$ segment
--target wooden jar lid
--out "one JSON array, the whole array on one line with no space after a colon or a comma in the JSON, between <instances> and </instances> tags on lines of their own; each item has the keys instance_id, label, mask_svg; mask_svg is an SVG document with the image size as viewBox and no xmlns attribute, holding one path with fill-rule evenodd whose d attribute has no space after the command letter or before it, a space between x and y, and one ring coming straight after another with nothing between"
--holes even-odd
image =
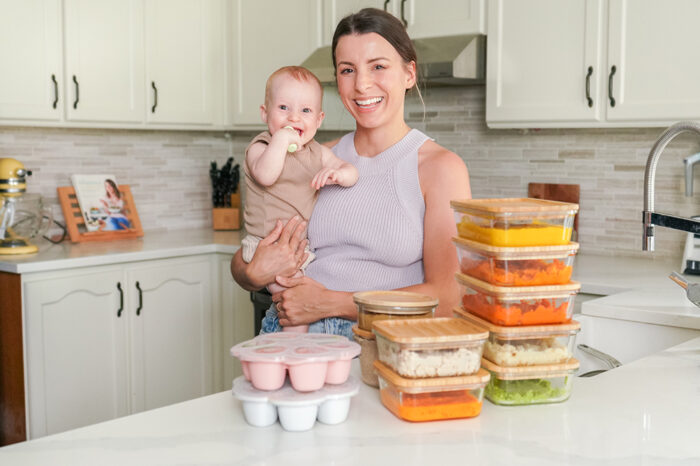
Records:
<instances>
[{"instance_id":1,"label":"wooden jar lid","mask_svg":"<svg viewBox=\"0 0 700 466\"><path fill-rule=\"evenodd\" d=\"M578 321L572 320L568 323L558 324L516 326L502 326L494 324L460 307L456 307L452 310L454 315L475 325L486 329L497 337L505 337L512 339L538 338L569 335L578 332L581 326Z\"/></svg>"},{"instance_id":2,"label":"wooden jar lid","mask_svg":"<svg viewBox=\"0 0 700 466\"><path fill-rule=\"evenodd\" d=\"M454 343L478 341L488 339L488 330L460 318L441 317L439 318L383 320L373 322L373 331L393 342L409 344L436 343Z\"/></svg>"},{"instance_id":3,"label":"wooden jar lid","mask_svg":"<svg viewBox=\"0 0 700 466\"><path fill-rule=\"evenodd\" d=\"M483 293L503 299L507 298L520 299L524 298L537 299L541 299L567 296L578 293L581 287L580 282L572 281L566 284L560 285L526 286L497 286L464 274L457 272L455 278L459 284L467 286Z\"/></svg>"},{"instance_id":4,"label":"wooden jar lid","mask_svg":"<svg viewBox=\"0 0 700 466\"><path fill-rule=\"evenodd\" d=\"M536 379L567 376L580 367L580 363L577 359L571 358L566 362L558 364L527 366L503 367L498 365L482 357L481 366L494 374L496 378L504 380L513 380Z\"/></svg>"},{"instance_id":5,"label":"wooden jar lid","mask_svg":"<svg viewBox=\"0 0 700 466\"><path fill-rule=\"evenodd\" d=\"M374 360L374 367L378 375L394 386L405 391L411 391L411 389L424 389L420 391L428 391L426 389L435 388L435 391L463 388L474 385L484 385L490 380L490 373L481 367L475 374L464 376L440 377L416 378L407 378L403 377L398 374L388 366L379 360Z\"/></svg>"},{"instance_id":6,"label":"wooden jar lid","mask_svg":"<svg viewBox=\"0 0 700 466\"><path fill-rule=\"evenodd\" d=\"M438 305L438 299L427 295L409 292L399 291L366 291L353 294L353 299L356 304L365 306L374 311L382 312L382 311L394 313L421 313L430 310Z\"/></svg>"},{"instance_id":7,"label":"wooden jar lid","mask_svg":"<svg viewBox=\"0 0 700 466\"><path fill-rule=\"evenodd\" d=\"M494 214L517 213L533 212L539 214L564 214L577 212L579 208L578 204L531 198L488 198L485 199L452 200L450 203L451 207L460 211L471 211Z\"/></svg>"},{"instance_id":8,"label":"wooden jar lid","mask_svg":"<svg viewBox=\"0 0 700 466\"><path fill-rule=\"evenodd\" d=\"M352 330L355 335L361 338L363 338L367 340L375 340L376 338L375 334L373 332L361 329L358 325L354 325L353 327L352 325Z\"/></svg>"}]
</instances>

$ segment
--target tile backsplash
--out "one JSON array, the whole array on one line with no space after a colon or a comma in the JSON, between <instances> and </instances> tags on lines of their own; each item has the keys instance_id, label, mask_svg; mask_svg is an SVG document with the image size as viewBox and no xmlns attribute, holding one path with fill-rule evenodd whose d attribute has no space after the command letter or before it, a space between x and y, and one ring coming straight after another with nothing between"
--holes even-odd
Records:
<instances>
[{"instance_id":1,"label":"tile backsplash","mask_svg":"<svg viewBox=\"0 0 700 466\"><path fill-rule=\"evenodd\" d=\"M426 104L425 115L418 99L409 98L406 111L410 125L422 130L465 160L470 172L473 197L520 197L526 195L528 182L575 183L582 185L579 236L582 252L619 255L643 255L641 248L641 217L644 167L649 150L661 132L661 128L599 129L491 130L485 124L485 92L483 86L433 88L422 91ZM231 155L241 164L243 151L255 132L217 132L0 127L0 157L14 157L34 171L28 184L30 192L39 192L53 205L56 218L62 220L55 187L70 185L70 175L77 173L113 173L120 184L130 184L144 230L199 228L211 225L211 190L208 174L209 162L215 159L220 165ZM700 213L700 181L696 181L696 195L687 199L683 192L683 158L700 150L700 139L693 135L681 135L669 145L658 165L656 189L656 210L684 216ZM684 233L658 228L655 257L680 256ZM323 141L338 137L341 133L321 132L316 139Z\"/></svg>"}]
</instances>

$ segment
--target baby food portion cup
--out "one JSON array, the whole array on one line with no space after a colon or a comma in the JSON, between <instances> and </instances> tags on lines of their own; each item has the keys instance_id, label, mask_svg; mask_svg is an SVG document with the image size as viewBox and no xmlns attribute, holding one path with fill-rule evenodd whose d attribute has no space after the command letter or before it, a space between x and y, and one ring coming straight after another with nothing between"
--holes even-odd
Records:
<instances>
[{"instance_id":1,"label":"baby food portion cup","mask_svg":"<svg viewBox=\"0 0 700 466\"><path fill-rule=\"evenodd\" d=\"M358 308L358 325L361 330L372 331L372 322L380 320L410 319L432 317L438 304L438 299L430 296L417 293L398 291L366 291L353 294L353 299Z\"/></svg>"},{"instance_id":2,"label":"baby food portion cup","mask_svg":"<svg viewBox=\"0 0 700 466\"><path fill-rule=\"evenodd\" d=\"M497 247L458 237L454 237L453 242L456 246L461 273L497 286L528 286L559 285L569 283L572 274L574 258L579 248L578 243L573 242L563 245L528 247Z\"/></svg>"},{"instance_id":3,"label":"baby food portion cup","mask_svg":"<svg viewBox=\"0 0 700 466\"><path fill-rule=\"evenodd\" d=\"M489 334L486 330L462 319L445 317L424 319L384 321L374 321L373 332L376 336L379 360L390 367L401 376L409 378L463 376L473 374L479 370L483 346Z\"/></svg>"},{"instance_id":4,"label":"baby food portion cup","mask_svg":"<svg viewBox=\"0 0 700 466\"><path fill-rule=\"evenodd\" d=\"M558 364L568 361L573 355L576 334L580 331L580 323L574 320L564 324L508 327L493 324L460 308L455 308L452 313L457 317L489 330L489 336L484 345L483 357L502 367L510 367Z\"/></svg>"},{"instance_id":5,"label":"baby food portion cup","mask_svg":"<svg viewBox=\"0 0 700 466\"><path fill-rule=\"evenodd\" d=\"M468 376L431 378L423 379L410 379L404 378L395 373L391 368L379 361L375 361L374 365L378 374L380 391L380 398L383 405L396 416L403 420L416 422L441 420L476 417L480 414L483 402L484 388L488 382L490 377L488 372L481 368L476 374Z\"/></svg>"},{"instance_id":6,"label":"baby food portion cup","mask_svg":"<svg viewBox=\"0 0 700 466\"><path fill-rule=\"evenodd\" d=\"M484 199L452 200L450 204L454 212L458 233L460 237L495 246L507 247L563 245L569 243L572 234L574 217L578 210L578 204L528 198L505 198L501 199Z\"/></svg>"},{"instance_id":7,"label":"baby food portion cup","mask_svg":"<svg viewBox=\"0 0 700 466\"><path fill-rule=\"evenodd\" d=\"M508 326L558 324L570 322L573 311L573 299L580 289L580 283L572 281L564 285L559 285L524 287L498 287L458 272L455 277L461 288L461 302L464 309L494 324Z\"/></svg>"},{"instance_id":8,"label":"baby food portion cup","mask_svg":"<svg viewBox=\"0 0 700 466\"><path fill-rule=\"evenodd\" d=\"M375 388L379 386L378 379L373 366L374 361L378 359L378 354L376 338L374 333L360 329L356 324L352 329L355 341L360 345L361 349L360 357L361 377L364 383Z\"/></svg>"},{"instance_id":9,"label":"baby food portion cup","mask_svg":"<svg viewBox=\"0 0 700 466\"><path fill-rule=\"evenodd\" d=\"M491 379L485 390L485 395L488 400L498 405L525 405L561 402L570 398L574 374L579 366L579 361L572 357L565 363L546 366L516 367L501 367L485 359L482 360L482 367L489 371Z\"/></svg>"}]
</instances>

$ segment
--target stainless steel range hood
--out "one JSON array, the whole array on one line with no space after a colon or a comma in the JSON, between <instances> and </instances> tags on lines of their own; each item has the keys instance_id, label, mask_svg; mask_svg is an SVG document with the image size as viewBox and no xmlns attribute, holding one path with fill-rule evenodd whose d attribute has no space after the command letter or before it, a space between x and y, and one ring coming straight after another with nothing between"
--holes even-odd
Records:
<instances>
[{"instance_id":1,"label":"stainless steel range hood","mask_svg":"<svg viewBox=\"0 0 700 466\"><path fill-rule=\"evenodd\" d=\"M485 35L459 35L413 40L419 63L419 77L428 83L451 84L468 84L483 83L485 75ZM335 77L330 46L326 46L316 49L301 65L311 70L325 84L335 84Z\"/></svg>"}]
</instances>

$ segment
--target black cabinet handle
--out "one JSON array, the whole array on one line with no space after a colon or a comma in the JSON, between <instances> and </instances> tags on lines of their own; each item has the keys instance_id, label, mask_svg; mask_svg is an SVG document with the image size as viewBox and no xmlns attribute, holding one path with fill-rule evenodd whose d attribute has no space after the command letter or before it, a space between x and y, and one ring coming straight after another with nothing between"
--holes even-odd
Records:
<instances>
[{"instance_id":1,"label":"black cabinet handle","mask_svg":"<svg viewBox=\"0 0 700 466\"><path fill-rule=\"evenodd\" d=\"M386 11L387 11L387 7L390 1L391 0L385 0L383 6L383 10Z\"/></svg>"},{"instance_id":2,"label":"black cabinet handle","mask_svg":"<svg viewBox=\"0 0 700 466\"><path fill-rule=\"evenodd\" d=\"M610 105L611 107L615 107L616 102L613 96L613 76L615 75L616 71L616 67L617 66L613 65L610 72L609 77L609 95Z\"/></svg>"},{"instance_id":3,"label":"black cabinet handle","mask_svg":"<svg viewBox=\"0 0 700 466\"><path fill-rule=\"evenodd\" d=\"M52 105L53 109L57 109L58 95L58 89L57 82L56 78L54 74L51 74L51 79L53 83L54 91L54 97L55 97Z\"/></svg>"},{"instance_id":4,"label":"black cabinet handle","mask_svg":"<svg viewBox=\"0 0 700 466\"><path fill-rule=\"evenodd\" d=\"M117 312L117 317L121 317L122 312L124 307L124 296L120 281L117 284L117 289L119 290L120 298L120 303L119 308Z\"/></svg>"},{"instance_id":5,"label":"black cabinet handle","mask_svg":"<svg viewBox=\"0 0 700 466\"><path fill-rule=\"evenodd\" d=\"M152 88L154 91L154 103L152 107L152 113L154 113L157 106L158 98L158 91L154 82L152 80L151 86L152 84Z\"/></svg>"},{"instance_id":6,"label":"black cabinet handle","mask_svg":"<svg viewBox=\"0 0 700 466\"><path fill-rule=\"evenodd\" d=\"M135 285L138 291L139 301L139 303L136 311L136 315L139 316L142 308L143 304L142 290L140 286L140 283L137 281Z\"/></svg>"},{"instance_id":7,"label":"black cabinet handle","mask_svg":"<svg viewBox=\"0 0 700 466\"><path fill-rule=\"evenodd\" d=\"M405 27L408 24L404 14L405 10L405 4L407 0L402 0L401 5L401 19L403 22Z\"/></svg>"},{"instance_id":8,"label":"black cabinet handle","mask_svg":"<svg viewBox=\"0 0 700 466\"><path fill-rule=\"evenodd\" d=\"M593 73L593 67L589 66L587 71L586 80L586 89L585 87L587 101L589 107L593 107L593 99L591 98L590 91L590 79Z\"/></svg>"},{"instance_id":9,"label":"black cabinet handle","mask_svg":"<svg viewBox=\"0 0 700 466\"><path fill-rule=\"evenodd\" d=\"M75 75L74 76L73 74L72 79L75 85L75 100L73 105L74 109L77 109L77 107L79 100L79 84Z\"/></svg>"}]
</instances>

